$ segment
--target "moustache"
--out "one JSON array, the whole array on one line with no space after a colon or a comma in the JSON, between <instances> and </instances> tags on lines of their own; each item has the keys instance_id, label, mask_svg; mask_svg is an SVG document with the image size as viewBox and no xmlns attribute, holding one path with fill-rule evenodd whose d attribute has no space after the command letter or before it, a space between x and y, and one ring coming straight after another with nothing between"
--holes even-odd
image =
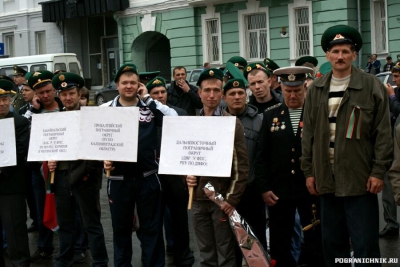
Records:
<instances>
[{"instance_id":1,"label":"moustache","mask_svg":"<svg viewBox=\"0 0 400 267\"><path fill-rule=\"evenodd\" d=\"M345 63L345 61L343 60L338 60L337 63Z\"/></svg>"}]
</instances>

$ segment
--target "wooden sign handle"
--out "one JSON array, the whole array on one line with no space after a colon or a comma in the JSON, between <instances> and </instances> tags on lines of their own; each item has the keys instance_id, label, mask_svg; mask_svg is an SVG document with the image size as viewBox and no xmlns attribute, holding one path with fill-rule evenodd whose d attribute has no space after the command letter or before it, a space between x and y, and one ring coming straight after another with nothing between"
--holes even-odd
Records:
<instances>
[{"instance_id":1,"label":"wooden sign handle","mask_svg":"<svg viewBox=\"0 0 400 267\"><path fill-rule=\"evenodd\" d=\"M55 172L53 171L49 173L51 174L50 180L50 184L54 184L54 182Z\"/></svg>"},{"instance_id":2,"label":"wooden sign handle","mask_svg":"<svg viewBox=\"0 0 400 267\"><path fill-rule=\"evenodd\" d=\"M106 170L106 177L109 178L110 176L110 170Z\"/></svg>"},{"instance_id":3,"label":"wooden sign handle","mask_svg":"<svg viewBox=\"0 0 400 267\"><path fill-rule=\"evenodd\" d=\"M189 191L189 195L188 206L188 210L191 210L193 198L193 190L194 188L190 186L188 187Z\"/></svg>"}]
</instances>

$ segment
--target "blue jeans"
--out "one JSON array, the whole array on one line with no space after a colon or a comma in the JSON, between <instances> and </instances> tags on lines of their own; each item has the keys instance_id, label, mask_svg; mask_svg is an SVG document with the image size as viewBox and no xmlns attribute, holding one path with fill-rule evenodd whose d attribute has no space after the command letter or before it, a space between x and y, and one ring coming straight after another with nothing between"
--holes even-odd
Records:
<instances>
[{"instance_id":1,"label":"blue jeans","mask_svg":"<svg viewBox=\"0 0 400 267\"><path fill-rule=\"evenodd\" d=\"M367 194L359 196L341 197L337 197L333 194L325 194L321 195L321 219L323 242L323 246L325 261L327 266L335 266L335 258L350 258L350 238L354 249L354 257L359 258L380 258L379 237L379 217L378 200L376 194L367 193ZM382 266L378 263L376 264L359 264L356 266ZM350 264L341 264L341 266L350 266Z\"/></svg>"},{"instance_id":2,"label":"blue jeans","mask_svg":"<svg viewBox=\"0 0 400 267\"><path fill-rule=\"evenodd\" d=\"M155 173L147 177L138 179L130 178L130 181L120 180L108 180L108 189L110 208L112 218L113 234L114 256L114 266L123 267L131 267L132 255L132 240L133 218L135 206L137 204L137 211L140 225L136 235L140 241L142 250L142 261L144 267L160 267L165 265L165 253L162 228L165 204L163 202L159 180Z\"/></svg>"}]
</instances>

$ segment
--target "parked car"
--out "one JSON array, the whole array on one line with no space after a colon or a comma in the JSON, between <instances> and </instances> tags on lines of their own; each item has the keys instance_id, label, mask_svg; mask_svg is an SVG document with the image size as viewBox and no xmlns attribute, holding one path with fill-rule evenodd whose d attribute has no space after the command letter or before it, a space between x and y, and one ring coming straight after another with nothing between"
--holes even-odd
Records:
<instances>
[{"instance_id":1,"label":"parked car","mask_svg":"<svg viewBox=\"0 0 400 267\"><path fill-rule=\"evenodd\" d=\"M95 92L94 98L95 100L95 104L99 106L102 104L114 99L118 94L118 91L116 87L116 83L113 81L111 82L101 89Z\"/></svg>"},{"instance_id":2,"label":"parked car","mask_svg":"<svg viewBox=\"0 0 400 267\"><path fill-rule=\"evenodd\" d=\"M192 85L197 86L196 84L199 78L201 73L204 70L202 69L193 69L195 70L187 71L187 81Z\"/></svg>"},{"instance_id":3,"label":"parked car","mask_svg":"<svg viewBox=\"0 0 400 267\"><path fill-rule=\"evenodd\" d=\"M397 87L395 83L393 82L392 73L390 72L383 72L376 75L376 76L383 84L387 84L387 83L391 84L393 88L396 88Z\"/></svg>"}]
</instances>

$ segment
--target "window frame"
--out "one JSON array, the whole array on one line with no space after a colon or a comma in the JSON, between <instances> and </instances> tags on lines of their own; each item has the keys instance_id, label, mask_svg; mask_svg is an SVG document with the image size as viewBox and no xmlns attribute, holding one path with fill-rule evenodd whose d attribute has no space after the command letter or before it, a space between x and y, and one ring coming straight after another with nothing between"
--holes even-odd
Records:
<instances>
[{"instance_id":1,"label":"window frame","mask_svg":"<svg viewBox=\"0 0 400 267\"><path fill-rule=\"evenodd\" d=\"M16 56L15 52L15 36L14 32L6 32L8 33L3 33L3 41L5 48L4 54L7 55L9 55L9 57L14 57ZM10 51L9 44L8 46L9 39L11 36L13 41L12 54Z\"/></svg>"},{"instance_id":2,"label":"window frame","mask_svg":"<svg viewBox=\"0 0 400 267\"><path fill-rule=\"evenodd\" d=\"M46 31L36 31L35 34L35 38L36 54L38 55L42 54L46 54L47 52L46 34ZM44 36L44 44L41 44L41 37L42 33ZM44 51L40 51L41 49L41 45L44 45Z\"/></svg>"},{"instance_id":3,"label":"window frame","mask_svg":"<svg viewBox=\"0 0 400 267\"><path fill-rule=\"evenodd\" d=\"M202 34L202 40L203 64L204 62L208 62L211 64L223 64L222 54L222 41L221 26L221 22L220 13L215 13L215 7L209 4L206 8L206 14L202 14L201 16ZM217 28L218 26L218 32L219 60L217 61L212 61L208 57L208 40L207 21L211 20L216 19L218 23Z\"/></svg>"},{"instance_id":4,"label":"window frame","mask_svg":"<svg viewBox=\"0 0 400 267\"><path fill-rule=\"evenodd\" d=\"M298 59L297 52L298 49L296 41L297 33L295 25L296 25L295 20L295 10L301 8L308 8L308 14L309 22L308 20L309 28L309 43L310 41L309 54L310 56L314 56L314 41L313 26L313 22L312 1L300 0L295 1L288 5L288 11L289 25L294 25L289 27L290 58L289 60L292 66L293 66L296 60Z\"/></svg>"},{"instance_id":5,"label":"window frame","mask_svg":"<svg viewBox=\"0 0 400 267\"><path fill-rule=\"evenodd\" d=\"M388 27L388 15L387 0L370 0L370 22L371 32L371 52L377 54L379 58L389 55L389 48ZM375 15L374 2L383 2L385 10L386 32L385 31L386 37L386 46L384 50L385 51L379 51L381 52L376 51L376 39L378 38L373 38L373 35L374 37L376 32L375 25Z\"/></svg>"}]
</instances>

